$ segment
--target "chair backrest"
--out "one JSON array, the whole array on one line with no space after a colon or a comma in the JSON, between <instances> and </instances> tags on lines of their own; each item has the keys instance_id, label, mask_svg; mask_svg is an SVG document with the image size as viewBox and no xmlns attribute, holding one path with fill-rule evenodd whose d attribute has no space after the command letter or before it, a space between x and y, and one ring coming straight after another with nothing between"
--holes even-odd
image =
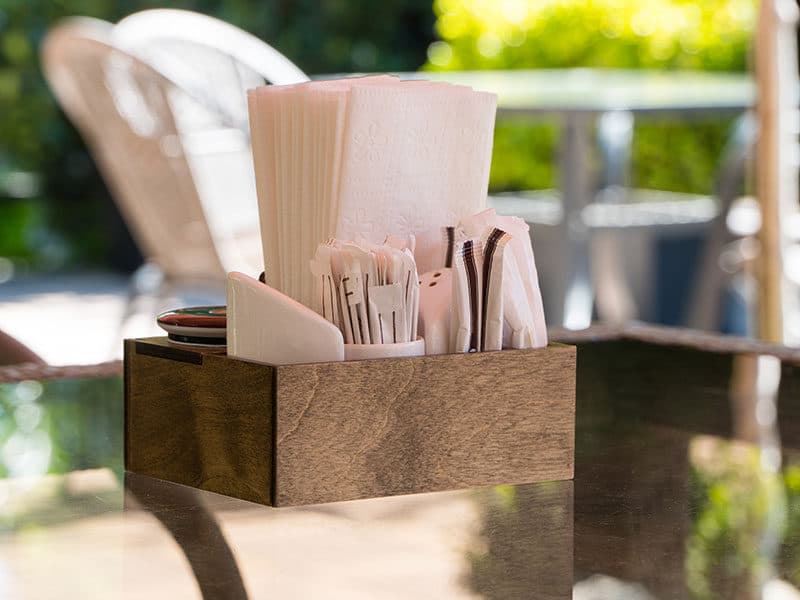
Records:
<instances>
[{"instance_id":1,"label":"chair backrest","mask_svg":"<svg viewBox=\"0 0 800 600\"><path fill-rule=\"evenodd\" d=\"M171 105L171 96L176 90L175 85L142 61L114 47L111 39L112 25L95 19L77 18L68 20L50 30L43 44L42 57L45 76L64 110L80 131L112 192L133 235L146 258L161 267L167 276L174 278L222 278L224 273L183 148Z\"/></svg>"},{"instance_id":2,"label":"chair backrest","mask_svg":"<svg viewBox=\"0 0 800 600\"><path fill-rule=\"evenodd\" d=\"M291 84L308 81L308 76L282 54L261 40L230 24L206 15L178 9L153 9L135 13L121 20L114 29L114 40L118 46L131 52L164 74L186 91L216 110L232 124L238 126L244 131L248 130L246 97L244 93L237 96L227 94L229 87L243 91L266 82L277 85Z\"/></svg>"},{"instance_id":3,"label":"chair backrest","mask_svg":"<svg viewBox=\"0 0 800 600\"><path fill-rule=\"evenodd\" d=\"M112 31L115 45L144 61L175 84L184 93L172 97L173 112L190 168L223 264L246 270L242 265L253 265L248 270L258 272L263 262L261 248L246 91L263 83L288 84L307 81L308 77L287 58L257 38L227 23L208 16L183 10L155 9L132 14L119 22Z\"/></svg>"}]
</instances>

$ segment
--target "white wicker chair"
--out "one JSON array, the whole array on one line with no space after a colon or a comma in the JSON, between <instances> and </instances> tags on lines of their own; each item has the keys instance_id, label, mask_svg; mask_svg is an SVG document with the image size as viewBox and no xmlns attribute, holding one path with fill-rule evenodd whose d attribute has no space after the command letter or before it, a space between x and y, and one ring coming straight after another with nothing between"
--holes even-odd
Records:
<instances>
[{"instance_id":1,"label":"white wicker chair","mask_svg":"<svg viewBox=\"0 0 800 600\"><path fill-rule=\"evenodd\" d=\"M169 292L188 283L211 282L221 298L226 271L260 272L263 262L246 104L246 89L268 82L281 84L308 80L306 76L287 59L261 41L221 21L184 11L165 10L136 13L117 26L96 19L78 18L66 20L48 33L41 50L45 74L61 106L82 134L147 262L132 279L131 294L120 330L138 309L136 299L154 297L157 311Z\"/></svg>"},{"instance_id":2,"label":"white wicker chair","mask_svg":"<svg viewBox=\"0 0 800 600\"><path fill-rule=\"evenodd\" d=\"M146 260L158 266L168 279L179 280L188 278L222 279L224 269L208 226L202 204L184 153L170 103L176 88L171 82L144 63L114 47L111 41L112 25L99 20L77 18L68 20L49 31L42 48L42 59L45 75L61 106L79 130L90 150Z\"/></svg>"},{"instance_id":3,"label":"white wicker chair","mask_svg":"<svg viewBox=\"0 0 800 600\"><path fill-rule=\"evenodd\" d=\"M288 59L260 40L229 24L205 15L181 10L157 9L136 13L120 21L113 30L114 43L170 79L183 93L173 99L173 111L194 181L207 215L212 235L216 239L223 264L235 264L245 258L239 254L241 246L227 241L240 236L239 232L258 228L257 205L250 140L246 90L265 83L286 84L308 81L308 77ZM258 248L258 267L249 271L260 271L263 260Z\"/></svg>"}]
</instances>

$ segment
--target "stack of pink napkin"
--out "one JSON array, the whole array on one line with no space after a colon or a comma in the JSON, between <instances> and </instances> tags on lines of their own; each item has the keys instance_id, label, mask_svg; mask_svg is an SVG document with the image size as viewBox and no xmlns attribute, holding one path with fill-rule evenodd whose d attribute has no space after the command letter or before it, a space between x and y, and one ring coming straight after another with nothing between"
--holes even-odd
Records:
<instances>
[{"instance_id":1,"label":"stack of pink napkin","mask_svg":"<svg viewBox=\"0 0 800 600\"><path fill-rule=\"evenodd\" d=\"M249 91L248 98L264 257L268 284L310 307L316 288L309 266L318 244L332 237L382 243L388 234L403 236L452 224L485 208L497 97L462 86L422 81L403 81L389 75L313 82L283 86L265 86Z\"/></svg>"}]
</instances>

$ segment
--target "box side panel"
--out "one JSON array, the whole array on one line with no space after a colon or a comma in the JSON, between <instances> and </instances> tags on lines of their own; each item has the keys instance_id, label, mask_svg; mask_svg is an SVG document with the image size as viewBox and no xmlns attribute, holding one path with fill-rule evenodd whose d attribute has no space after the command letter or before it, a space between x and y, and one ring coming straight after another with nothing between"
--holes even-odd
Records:
<instances>
[{"instance_id":1,"label":"box side panel","mask_svg":"<svg viewBox=\"0 0 800 600\"><path fill-rule=\"evenodd\" d=\"M228 359L224 356L203 355L198 365L188 360L176 360L136 350L142 342L127 345L126 396L126 468L135 472L264 504L271 504L272 466L272 374L272 367Z\"/></svg>"},{"instance_id":2,"label":"box side panel","mask_svg":"<svg viewBox=\"0 0 800 600\"><path fill-rule=\"evenodd\" d=\"M123 462L125 470L130 470L129 463L129 451L128 446L130 437L128 432L129 414L130 363L134 352L134 340L126 339L123 343L123 381L124 385L123 406L123 416L124 420L123 429L124 436L123 445Z\"/></svg>"},{"instance_id":3,"label":"box side panel","mask_svg":"<svg viewBox=\"0 0 800 600\"><path fill-rule=\"evenodd\" d=\"M568 346L553 346L546 349L421 357L417 359L348 362L277 367L276 396L276 505L290 505L501 484L568 479L573 476L576 348Z\"/></svg>"}]
</instances>

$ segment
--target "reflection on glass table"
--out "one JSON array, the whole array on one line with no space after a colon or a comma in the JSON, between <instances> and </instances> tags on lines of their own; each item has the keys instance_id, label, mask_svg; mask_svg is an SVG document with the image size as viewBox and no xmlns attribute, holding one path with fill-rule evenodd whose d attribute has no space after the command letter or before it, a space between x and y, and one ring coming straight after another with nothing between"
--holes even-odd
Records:
<instances>
[{"instance_id":1,"label":"reflection on glass table","mask_svg":"<svg viewBox=\"0 0 800 600\"><path fill-rule=\"evenodd\" d=\"M556 335L579 343L575 481L517 485L279 509L265 507L122 471L122 386L119 377L0 384L0 573L0 598L545 598L549 599L796 598L800 577L800 416L795 406L800 395L800 353L754 343L640 327L623 330Z\"/></svg>"}]
</instances>

